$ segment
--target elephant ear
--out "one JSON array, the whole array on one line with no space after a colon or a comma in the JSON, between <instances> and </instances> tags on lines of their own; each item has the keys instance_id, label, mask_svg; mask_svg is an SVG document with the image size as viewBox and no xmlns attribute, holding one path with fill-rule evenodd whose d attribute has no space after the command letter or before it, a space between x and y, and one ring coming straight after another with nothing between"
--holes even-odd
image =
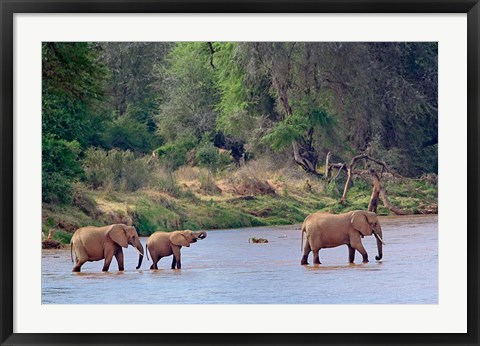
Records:
<instances>
[{"instance_id":1,"label":"elephant ear","mask_svg":"<svg viewBox=\"0 0 480 346\"><path fill-rule=\"evenodd\" d=\"M351 223L354 229L355 229L360 232L363 236L368 236L372 234L370 225L369 224L365 214L361 211L357 211L352 214Z\"/></svg>"},{"instance_id":2,"label":"elephant ear","mask_svg":"<svg viewBox=\"0 0 480 346\"><path fill-rule=\"evenodd\" d=\"M110 238L116 243L122 247L125 248L129 247L128 246L128 242L126 234L126 231L123 225L119 224L115 224L117 225L112 225L107 233Z\"/></svg>"},{"instance_id":3,"label":"elephant ear","mask_svg":"<svg viewBox=\"0 0 480 346\"><path fill-rule=\"evenodd\" d=\"M171 243L178 246L183 246L188 247L190 246L190 242L188 241L186 236L183 231L177 231L173 233L170 238Z\"/></svg>"},{"instance_id":4,"label":"elephant ear","mask_svg":"<svg viewBox=\"0 0 480 346\"><path fill-rule=\"evenodd\" d=\"M369 224L373 224L378 222L378 219L376 213L372 212L368 212L367 214L366 212L366 217Z\"/></svg>"}]
</instances>

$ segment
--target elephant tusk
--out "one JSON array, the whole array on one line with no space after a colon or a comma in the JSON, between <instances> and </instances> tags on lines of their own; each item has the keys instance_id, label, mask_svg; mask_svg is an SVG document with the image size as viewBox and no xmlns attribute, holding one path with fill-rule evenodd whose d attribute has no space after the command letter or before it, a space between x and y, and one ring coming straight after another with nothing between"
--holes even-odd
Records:
<instances>
[{"instance_id":1,"label":"elephant tusk","mask_svg":"<svg viewBox=\"0 0 480 346\"><path fill-rule=\"evenodd\" d=\"M375 232L374 235L383 245L386 245L382 238L377 234Z\"/></svg>"},{"instance_id":2,"label":"elephant tusk","mask_svg":"<svg viewBox=\"0 0 480 346\"><path fill-rule=\"evenodd\" d=\"M144 256L135 246L134 248L137 252L139 255L143 257Z\"/></svg>"}]
</instances>

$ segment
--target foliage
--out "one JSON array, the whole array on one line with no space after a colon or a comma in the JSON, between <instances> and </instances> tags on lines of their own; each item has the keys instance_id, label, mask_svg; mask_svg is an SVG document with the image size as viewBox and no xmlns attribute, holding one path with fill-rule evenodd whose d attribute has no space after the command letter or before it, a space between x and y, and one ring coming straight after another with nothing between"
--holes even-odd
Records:
<instances>
[{"instance_id":1,"label":"foliage","mask_svg":"<svg viewBox=\"0 0 480 346\"><path fill-rule=\"evenodd\" d=\"M141 152L150 151L152 144L151 137L152 135L149 131L147 124L137 120L129 113L127 113L109 123L105 130L103 137L104 146L108 148L116 148L122 150L127 150Z\"/></svg>"},{"instance_id":2,"label":"foliage","mask_svg":"<svg viewBox=\"0 0 480 346\"><path fill-rule=\"evenodd\" d=\"M177 229L179 225L179 221L178 216L175 211L174 205L163 205L155 204L150 200L146 198L141 198L135 207L135 215L134 219L137 230L140 235L147 236L159 230L164 231L172 231Z\"/></svg>"},{"instance_id":3,"label":"foliage","mask_svg":"<svg viewBox=\"0 0 480 346\"><path fill-rule=\"evenodd\" d=\"M91 43L51 43L42 43L42 201L46 202L67 203L71 202L71 183L82 175L81 167L78 162L78 158L81 152L81 148L97 144L98 132L103 121L101 108L97 108L103 96L103 76L105 72L104 66L98 63L98 46Z\"/></svg>"},{"instance_id":4,"label":"foliage","mask_svg":"<svg viewBox=\"0 0 480 346\"><path fill-rule=\"evenodd\" d=\"M195 158L196 162L200 167L204 167L208 168L211 172L215 173L218 169L223 169L230 164L231 160L230 155L226 152L220 152L212 143L207 140L202 142L197 148Z\"/></svg>"},{"instance_id":5,"label":"foliage","mask_svg":"<svg viewBox=\"0 0 480 346\"><path fill-rule=\"evenodd\" d=\"M188 163L188 159L187 155L196 145L196 141L194 137L190 136L186 136L174 142L170 142L156 149L155 152L162 162L163 162L172 170L179 168L179 167Z\"/></svg>"},{"instance_id":6,"label":"foliage","mask_svg":"<svg viewBox=\"0 0 480 346\"><path fill-rule=\"evenodd\" d=\"M93 140L102 114L91 110L102 100L103 93L105 68L98 60L98 45L91 43L81 42L83 43L42 43L42 131L46 134L51 134L70 141L77 140L84 147Z\"/></svg>"},{"instance_id":7,"label":"foliage","mask_svg":"<svg viewBox=\"0 0 480 346\"><path fill-rule=\"evenodd\" d=\"M148 157L136 157L134 153L130 151L122 151L114 149L107 152L101 149L89 148L85 153L85 157L83 161L83 165L85 173L86 182L96 189L101 188L109 190L134 191L149 185L152 175L154 167L149 162Z\"/></svg>"},{"instance_id":8,"label":"foliage","mask_svg":"<svg viewBox=\"0 0 480 346\"><path fill-rule=\"evenodd\" d=\"M158 65L164 63L171 43L127 42L106 42L99 45L101 49L100 60L108 69L108 83L106 105L111 111L111 127L107 128L107 134L103 137L107 148L117 148L125 150L133 150L141 152L149 152L161 143L161 139L157 135L157 129L155 119L159 109L159 104L163 99L163 92L160 86L164 79L164 75L157 69Z\"/></svg>"},{"instance_id":9,"label":"foliage","mask_svg":"<svg viewBox=\"0 0 480 346\"><path fill-rule=\"evenodd\" d=\"M185 136L194 135L199 141L205 133L211 133L214 129L217 115L214 109L218 99L215 87L214 72L209 63L210 59L207 43L199 42L188 43L182 42L174 45L168 55L167 63L160 72L165 75L163 90L166 100L161 104L160 111L156 119L159 134L167 141L176 141Z\"/></svg>"},{"instance_id":10,"label":"foliage","mask_svg":"<svg viewBox=\"0 0 480 346\"><path fill-rule=\"evenodd\" d=\"M42 141L42 201L49 203L53 202L60 203L64 203L71 202L71 196L72 182L75 181L82 172L81 167L78 161L78 156L80 152L80 144L76 141L69 141L62 139L56 139L51 136L43 136Z\"/></svg>"},{"instance_id":11,"label":"foliage","mask_svg":"<svg viewBox=\"0 0 480 346\"><path fill-rule=\"evenodd\" d=\"M419 42L190 42L165 43L144 42L43 42L42 50L42 201L54 209L51 214L59 221L61 213L84 213L92 223L106 221L97 217L98 207L89 194L105 193L110 196L116 191L135 195L148 190L176 200L176 204L161 202L158 210L152 201L131 203L145 234L156 227L171 229L178 226L219 227L296 222L312 209L339 211L365 207L370 193L370 182L354 181L348 205L338 205L337 200L343 188L343 174L330 184L307 176L301 169L276 167L272 162L299 165L308 173L322 172L323 159L330 150L335 163L349 161L354 154L366 152L386 162L391 169L407 177L418 177L425 173L436 173L438 169L438 44ZM414 212L420 212L436 201L436 186L387 183L392 203ZM223 175L234 191L253 192L261 197L245 205L241 202L225 202L224 186L217 181ZM175 177L187 172L190 168L189 186ZM88 192L75 191L78 180L87 185ZM280 187L270 185L270 180L275 180ZM311 187L304 184L308 177ZM268 209L267 202L275 207Z\"/></svg>"}]
</instances>

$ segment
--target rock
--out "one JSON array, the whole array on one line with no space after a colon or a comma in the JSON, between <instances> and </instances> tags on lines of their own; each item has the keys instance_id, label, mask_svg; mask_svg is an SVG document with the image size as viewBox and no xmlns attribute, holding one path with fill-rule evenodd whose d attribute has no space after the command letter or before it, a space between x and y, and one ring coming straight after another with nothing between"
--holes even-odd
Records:
<instances>
[{"instance_id":1,"label":"rock","mask_svg":"<svg viewBox=\"0 0 480 346\"><path fill-rule=\"evenodd\" d=\"M62 246L59 242L52 239L46 239L42 241L42 249L58 249L62 248Z\"/></svg>"},{"instance_id":2,"label":"rock","mask_svg":"<svg viewBox=\"0 0 480 346\"><path fill-rule=\"evenodd\" d=\"M249 243L268 243L268 240L263 238L259 238L251 237L253 238L249 238Z\"/></svg>"},{"instance_id":3,"label":"rock","mask_svg":"<svg viewBox=\"0 0 480 346\"><path fill-rule=\"evenodd\" d=\"M42 241L42 249L58 249L62 248L62 244L59 242L53 239L54 231L54 229L50 229L49 232L48 237Z\"/></svg>"}]
</instances>

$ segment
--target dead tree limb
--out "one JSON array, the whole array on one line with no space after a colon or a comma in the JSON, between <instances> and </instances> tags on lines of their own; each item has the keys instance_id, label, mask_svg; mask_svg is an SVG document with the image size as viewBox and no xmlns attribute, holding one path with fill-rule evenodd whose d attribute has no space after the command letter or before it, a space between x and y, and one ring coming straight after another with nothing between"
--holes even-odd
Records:
<instances>
[{"instance_id":1,"label":"dead tree limb","mask_svg":"<svg viewBox=\"0 0 480 346\"><path fill-rule=\"evenodd\" d=\"M383 188L381 184L380 177L376 171L370 168L369 172L372 178L373 188L372 194L369 206L369 210L372 209L376 209L378 205L378 198L380 197L385 206L391 211L398 215L403 215L406 213L404 211L393 206L389 200L386 192ZM374 158L367 154L365 153L354 156L350 162L347 168L347 180L344 187L344 191L341 199L341 203L345 203L346 201L348 191L350 187L351 179L354 174L358 174L367 173L364 171L356 171L354 170L356 166L360 160L371 161L381 166L382 168L382 172L386 171L391 174L395 177L399 177L404 178L399 175L390 171L386 164L382 161L378 159Z\"/></svg>"},{"instance_id":2,"label":"dead tree limb","mask_svg":"<svg viewBox=\"0 0 480 346\"><path fill-rule=\"evenodd\" d=\"M331 152L329 151L327 154L325 164L325 179L329 179L331 175L332 167L330 165Z\"/></svg>"},{"instance_id":3,"label":"dead tree limb","mask_svg":"<svg viewBox=\"0 0 480 346\"><path fill-rule=\"evenodd\" d=\"M342 171L346 168L345 165L346 164L340 164L339 163L340 167L338 167L338 171L336 175L333 179L333 181L337 181L336 180ZM333 164L332 167L334 167Z\"/></svg>"},{"instance_id":4,"label":"dead tree limb","mask_svg":"<svg viewBox=\"0 0 480 346\"><path fill-rule=\"evenodd\" d=\"M361 160L366 158L369 156L366 154L361 154L353 157L350 163L347 167L347 180L345 184L343 193L341 198L341 202L342 204L346 202L346 198L351 181L352 177L352 170L354 169L360 159Z\"/></svg>"},{"instance_id":5,"label":"dead tree limb","mask_svg":"<svg viewBox=\"0 0 480 346\"><path fill-rule=\"evenodd\" d=\"M332 155L330 151L327 154L326 158L325 169L325 173L324 178L328 181L330 181L332 176L333 169L338 169L337 173L333 179L331 179L335 181L343 170L346 172L347 168L345 163L331 163L331 159Z\"/></svg>"},{"instance_id":6,"label":"dead tree limb","mask_svg":"<svg viewBox=\"0 0 480 346\"><path fill-rule=\"evenodd\" d=\"M391 211L397 215L405 215L406 213L401 209L397 208L393 206L388 197L387 193L383 187L380 178L378 174L374 169L370 169L370 174L372 178L373 189L370 201L368 207L369 211L377 212L378 202L380 196L384 205Z\"/></svg>"},{"instance_id":7,"label":"dead tree limb","mask_svg":"<svg viewBox=\"0 0 480 346\"><path fill-rule=\"evenodd\" d=\"M369 203L368 207L368 211L375 212L376 214L378 205L379 200L380 192L382 188L380 181L380 177L378 175L375 171L375 170L371 169L370 172L372 179L372 186L373 184L372 194Z\"/></svg>"}]
</instances>

